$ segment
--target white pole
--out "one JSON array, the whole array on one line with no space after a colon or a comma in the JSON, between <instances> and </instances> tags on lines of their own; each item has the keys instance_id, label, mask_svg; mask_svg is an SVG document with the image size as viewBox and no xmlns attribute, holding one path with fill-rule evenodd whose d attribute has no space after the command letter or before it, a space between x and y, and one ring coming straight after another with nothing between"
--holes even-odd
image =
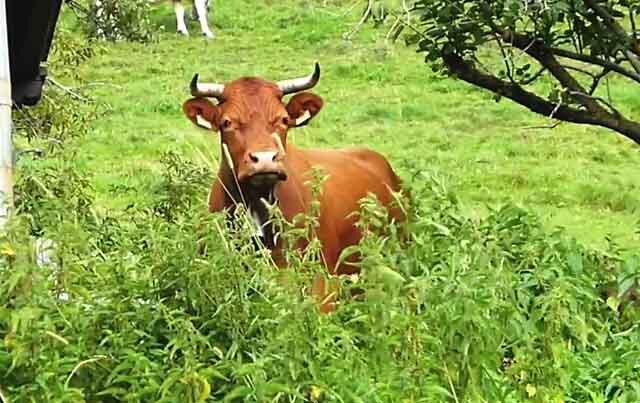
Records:
<instances>
[{"instance_id":1,"label":"white pole","mask_svg":"<svg viewBox=\"0 0 640 403\"><path fill-rule=\"evenodd\" d=\"M5 0L0 0L0 230L3 229L8 219L13 203L12 179L13 167L12 132L11 110L12 106L9 54L8 44L7 17Z\"/></svg>"}]
</instances>

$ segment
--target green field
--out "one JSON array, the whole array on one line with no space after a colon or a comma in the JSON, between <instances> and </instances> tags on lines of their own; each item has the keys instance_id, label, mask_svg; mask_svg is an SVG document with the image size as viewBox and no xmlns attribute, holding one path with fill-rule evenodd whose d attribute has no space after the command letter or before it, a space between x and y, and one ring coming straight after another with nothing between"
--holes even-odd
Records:
<instances>
[{"instance_id":1,"label":"green field","mask_svg":"<svg viewBox=\"0 0 640 403\"><path fill-rule=\"evenodd\" d=\"M389 24L377 29L367 24L348 42L341 38L360 17L345 1L275 0L218 1L211 19L218 38L207 42L191 20L189 38L177 35L170 2L153 4L152 20L165 29L152 43L100 43L96 53L68 74L50 74L92 100L78 109L81 115L96 105L100 111L83 136L64 138L64 146L38 158L20 157L16 169L18 216L7 233L0 233L0 403L31 402L364 402L432 403L554 402L626 403L640 401L640 314L637 291L640 286L640 220L640 147L610 131L565 123L552 130L536 128L550 122L506 100L496 103L490 94L453 79L436 75L413 48L383 40ZM289 256L291 270L277 271L264 256L253 252L247 233L228 236L220 216L206 213L206 196L219 159L218 135L195 128L180 111L193 73L199 73L202 81L228 81L248 74L276 80L309 74L317 60L323 72L314 92L325 99L325 107L308 127L290 130L288 140L305 147L368 146L386 155L418 203L410 224L411 240L405 245L371 203L362 218L372 227L389 226L392 230L386 239L373 231L362 241L364 302L344 297L336 315L318 316L314 302L302 291L321 268L313 253ZM613 80L610 93L630 118L640 119L640 97L637 87ZM36 235L56 241L55 271L37 266L33 258ZM64 13L61 27L80 37L72 13ZM16 139L20 149L31 147L23 136ZM351 280L341 279L346 291Z\"/></svg>"},{"instance_id":2,"label":"green field","mask_svg":"<svg viewBox=\"0 0 640 403\"><path fill-rule=\"evenodd\" d=\"M507 100L496 104L490 95L465 83L435 76L413 48L384 43L385 30L366 27L348 43L340 38L356 20L356 11L343 18L345 8L313 6L313 2L279 3L258 6L253 2L231 5L223 3L217 9L213 21L219 35L213 42L200 39L197 24L191 24L192 38L186 39L173 34L175 23L170 5L158 7L157 15L168 31L156 45L119 44L82 66L80 73L83 79L114 84L94 87L93 97L110 103L114 112L93 124L91 134L82 144L81 161L94 176L99 196L109 206L122 206L141 198L154 198L149 188L156 176L158 155L171 149L190 159L206 158L213 171L218 157L217 137L194 128L181 113L181 103L189 97L188 84L194 72L199 72L202 80L225 81L245 75L256 75L275 80L309 73L316 59L322 66L322 78L315 90L327 104L312 126L292 133L290 140L302 146L319 147L367 145L385 154L405 179L419 171L435 172L445 176L449 185L469 211L481 213L485 206L514 202L537 211L549 227L565 226L575 238L601 248L607 234L629 248L640 241L638 233L640 147L612 132L598 128L566 124L553 130L528 128L550 123ZM630 116L640 117L640 97L633 86L619 85L612 93ZM133 191L115 194L109 191L115 185L128 185Z\"/></svg>"}]
</instances>

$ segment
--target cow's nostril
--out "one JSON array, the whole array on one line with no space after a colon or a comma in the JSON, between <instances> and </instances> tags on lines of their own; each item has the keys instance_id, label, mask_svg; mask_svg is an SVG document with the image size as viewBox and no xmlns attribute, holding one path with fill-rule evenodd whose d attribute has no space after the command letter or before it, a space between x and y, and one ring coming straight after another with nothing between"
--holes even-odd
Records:
<instances>
[{"instance_id":1,"label":"cow's nostril","mask_svg":"<svg viewBox=\"0 0 640 403\"><path fill-rule=\"evenodd\" d=\"M272 162L276 162L278 157L278 154L276 153L274 153L272 158Z\"/></svg>"},{"instance_id":2,"label":"cow's nostril","mask_svg":"<svg viewBox=\"0 0 640 403\"><path fill-rule=\"evenodd\" d=\"M258 156L252 153L250 153L249 156L250 160L255 163L257 163L259 161Z\"/></svg>"}]
</instances>

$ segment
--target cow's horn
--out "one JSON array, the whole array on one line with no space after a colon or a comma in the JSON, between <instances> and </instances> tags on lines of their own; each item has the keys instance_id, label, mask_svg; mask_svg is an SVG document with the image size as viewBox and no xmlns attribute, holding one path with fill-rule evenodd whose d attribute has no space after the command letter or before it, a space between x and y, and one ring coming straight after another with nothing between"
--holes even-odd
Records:
<instances>
[{"instance_id":1,"label":"cow's horn","mask_svg":"<svg viewBox=\"0 0 640 403\"><path fill-rule=\"evenodd\" d=\"M313 88L319 80L320 76L320 68L318 63L316 61L314 72L310 75L303 77L286 80L278 81L277 85L284 95Z\"/></svg>"},{"instance_id":2,"label":"cow's horn","mask_svg":"<svg viewBox=\"0 0 640 403\"><path fill-rule=\"evenodd\" d=\"M196 73L193 77L190 84L190 88L192 96L201 97L214 97L218 98L222 97L225 88L224 84L212 83L198 83L198 74Z\"/></svg>"}]
</instances>

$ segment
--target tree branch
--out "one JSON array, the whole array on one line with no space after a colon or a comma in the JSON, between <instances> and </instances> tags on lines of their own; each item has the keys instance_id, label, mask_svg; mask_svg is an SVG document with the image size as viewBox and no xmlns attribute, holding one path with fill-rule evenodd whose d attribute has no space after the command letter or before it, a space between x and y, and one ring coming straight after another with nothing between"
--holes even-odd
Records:
<instances>
[{"instance_id":1,"label":"tree branch","mask_svg":"<svg viewBox=\"0 0 640 403\"><path fill-rule=\"evenodd\" d=\"M507 76L511 82L515 82L515 81L512 75L512 69L510 63L511 60L507 55L502 42L502 37L497 33L496 32L495 37L502 55L503 60L505 67Z\"/></svg>"},{"instance_id":2,"label":"tree branch","mask_svg":"<svg viewBox=\"0 0 640 403\"><path fill-rule=\"evenodd\" d=\"M596 0L583 0L584 4L598 15L603 21L605 25L615 32L616 35L620 36L629 46L624 48L622 52L628 60L636 72L640 75L640 59L638 58L640 55L640 51L634 46L634 42L627 32L606 9L597 3Z\"/></svg>"},{"instance_id":3,"label":"tree branch","mask_svg":"<svg viewBox=\"0 0 640 403\"><path fill-rule=\"evenodd\" d=\"M373 0L367 0L367 6L360 20L354 26L349 32L343 34L343 40L349 40L372 15Z\"/></svg>"},{"instance_id":4,"label":"tree branch","mask_svg":"<svg viewBox=\"0 0 640 403\"><path fill-rule=\"evenodd\" d=\"M543 66L537 72L527 79L520 82L519 84L522 85L528 85L537 80L543 73L547 71L547 68Z\"/></svg>"},{"instance_id":5,"label":"tree branch","mask_svg":"<svg viewBox=\"0 0 640 403\"><path fill-rule=\"evenodd\" d=\"M67 93L74 98L81 101L86 102L92 102L90 101L92 100L82 96L75 92L70 88L58 82L54 79L52 77L48 76L46 80L53 85L59 88L63 91Z\"/></svg>"},{"instance_id":6,"label":"tree branch","mask_svg":"<svg viewBox=\"0 0 640 403\"><path fill-rule=\"evenodd\" d=\"M557 121L549 125L542 125L526 126L521 128L524 130L528 130L547 129L553 129L562 124L564 122L560 120L557 120Z\"/></svg>"},{"instance_id":7,"label":"tree branch","mask_svg":"<svg viewBox=\"0 0 640 403\"><path fill-rule=\"evenodd\" d=\"M489 90L495 93L510 99L526 107L532 111L549 117L555 110L554 117L563 120L575 123L598 124L598 120L591 114L586 111L573 108L563 105L557 106L556 104L526 90L518 84L498 79L492 75L484 73L478 70L459 56L445 49L443 52L443 60L446 66L459 78L467 82Z\"/></svg>"},{"instance_id":8,"label":"tree branch","mask_svg":"<svg viewBox=\"0 0 640 403\"><path fill-rule=\"evenodd\" d=\"M611 103L604 99L600 97L593 96L590 94L581 93L573 91L569 91L568 95L575 96L582 98L589 98L602 103L607 106L616 117L621 117L622 115Z\"/></svg>"},{"instance_id":9,"label":"tree branch","mask_svg":"<svg viewBox=\"0 0 640 403\"><path fill-rule=\"evenodd\" d=\"M612 129L622 134L636 143L640 145L640 123L631 121L621 116L617 117L608 112L598 105L598 108L602 109L604 113L596 114L564 105L551 102L533 93L526 90L518 84L502 80L478 70L460 56L454 53L452 49L445 47L442 51L442 59L449 71L464 81L510 99L524 106L533 112L547 116L553 114L554 118L568 122L595 125ZM591 102L598 103L591 96Z\"/></svg>"},{"instance_id":10,"label":"tree branch","mask_svg":"<svg viewBox=\"0 0 640 403\"><path fill-rule=\"evenodd\" d=\"M633 8L629 6L629 18L631 26L632 36L635 40L633 44L632 45L633 50L634 48L634 52L636 52L640 55L640 43L638 40L638 32L635 21Z\"/></svg>"},{"instance_id":11,"label":"tree branch","mask_svg":"<svg viewBox=\"0 0 640 403\"><path fill-rule=\"evenodd\" d=\"M633 45L632 37L628 34L624 27L603 7L594 0L583 0L585 5L589 8L593 10L604 22L607 26L613 30L616 34L622 38L626 39L630 45ZM635 28L634 30L635 23L631 17L632 28L635 34ZM640 52L636 53L632 46L629 48L640 57Z\"/></svg>"},{"instance_id":12,"label":"tree branch","mask_svg":"<svg viewBox=\"0 0 640 403\"><path fill-rule=\"evenodd\" d=\"M520 49L538 61L542 66L546 67L549 71L564 88L577 93L585 93L587 92L577 80L561 65L550 51L546 48L542 42L534 40L532 44L532 39L525 35L516 33L508 30L500 33L503 38L514 46ZM605 111L595 100L585 97L578 97L577 100L593 114L600 114Z\"/></svg>"},{"instance_id":13,"label":"tree branch","mask_svg":"<svg viewBox=\"0 0 640 403\"><path fill-rule=\"evenodd\" d=\"M606 76L610 71L608 68L603 68L603 70L597 75L593 77L593 81L588 93L590 94L588 95L593 95L599 84L600 80Z\"/></svg>"},{"instance_id":14,"label":"tree branch","mask_svg":"<svg viewBox=\"0 0 640 403\"><path fill-rule=\"evenodd\" d=\"M640 58L628 50L624 50L623 52L626 57L631 65L638 74L640 74Z\"/></svg>"},{"instance_id":15,"label":"tree branch","mask_svg":"<svg viewBox=\"0 0 640 403\"><path fill-rule=\"evenodd\" d=\"M575 53L564 49L556 48L548 48L550 52L557 56L596 65L607 68L617 73L640 83L640 75L626 69L614 63L593 56Z\"/></svg>"},{"instance_id":16,"label":"tree branch","mask_svg":"<svg viewBox=\"0 0 640 403\"><path fill-rule=\"evenodd\" d=\"M592 80L592 83L588 92L589 95L593 95L599 84L601 79L605 77L610 71L609 69L605 68L599 73L597 74L581 68L573 66L567 65L562 65L563 68L570 70L574 70L589 76Z\"/></svg>"},{"instance_id":17,"label":"tree branch","mask_svg":"<svg viewBox=\"0 0 640 403\"><path fill-rule=\"evenodd\" d=\"M573 70L584 74L589 76L593 79L595 79L597 75L587 70L574 66L573 66L562 64L562 67L569 70Z\"/></svg>"},{"instance_id":18,"label":"tree branch","mask_svg":"<svg viewBox=\"0 0 640 403\"><path fill-rule=\"evenodd\" d=\"M602 19L607 26L614 30L617 35L628 38L627 32L605 8L598 4L596 0L583 0L584 4L602 18Z\"/></svg>"}]
</instances>

